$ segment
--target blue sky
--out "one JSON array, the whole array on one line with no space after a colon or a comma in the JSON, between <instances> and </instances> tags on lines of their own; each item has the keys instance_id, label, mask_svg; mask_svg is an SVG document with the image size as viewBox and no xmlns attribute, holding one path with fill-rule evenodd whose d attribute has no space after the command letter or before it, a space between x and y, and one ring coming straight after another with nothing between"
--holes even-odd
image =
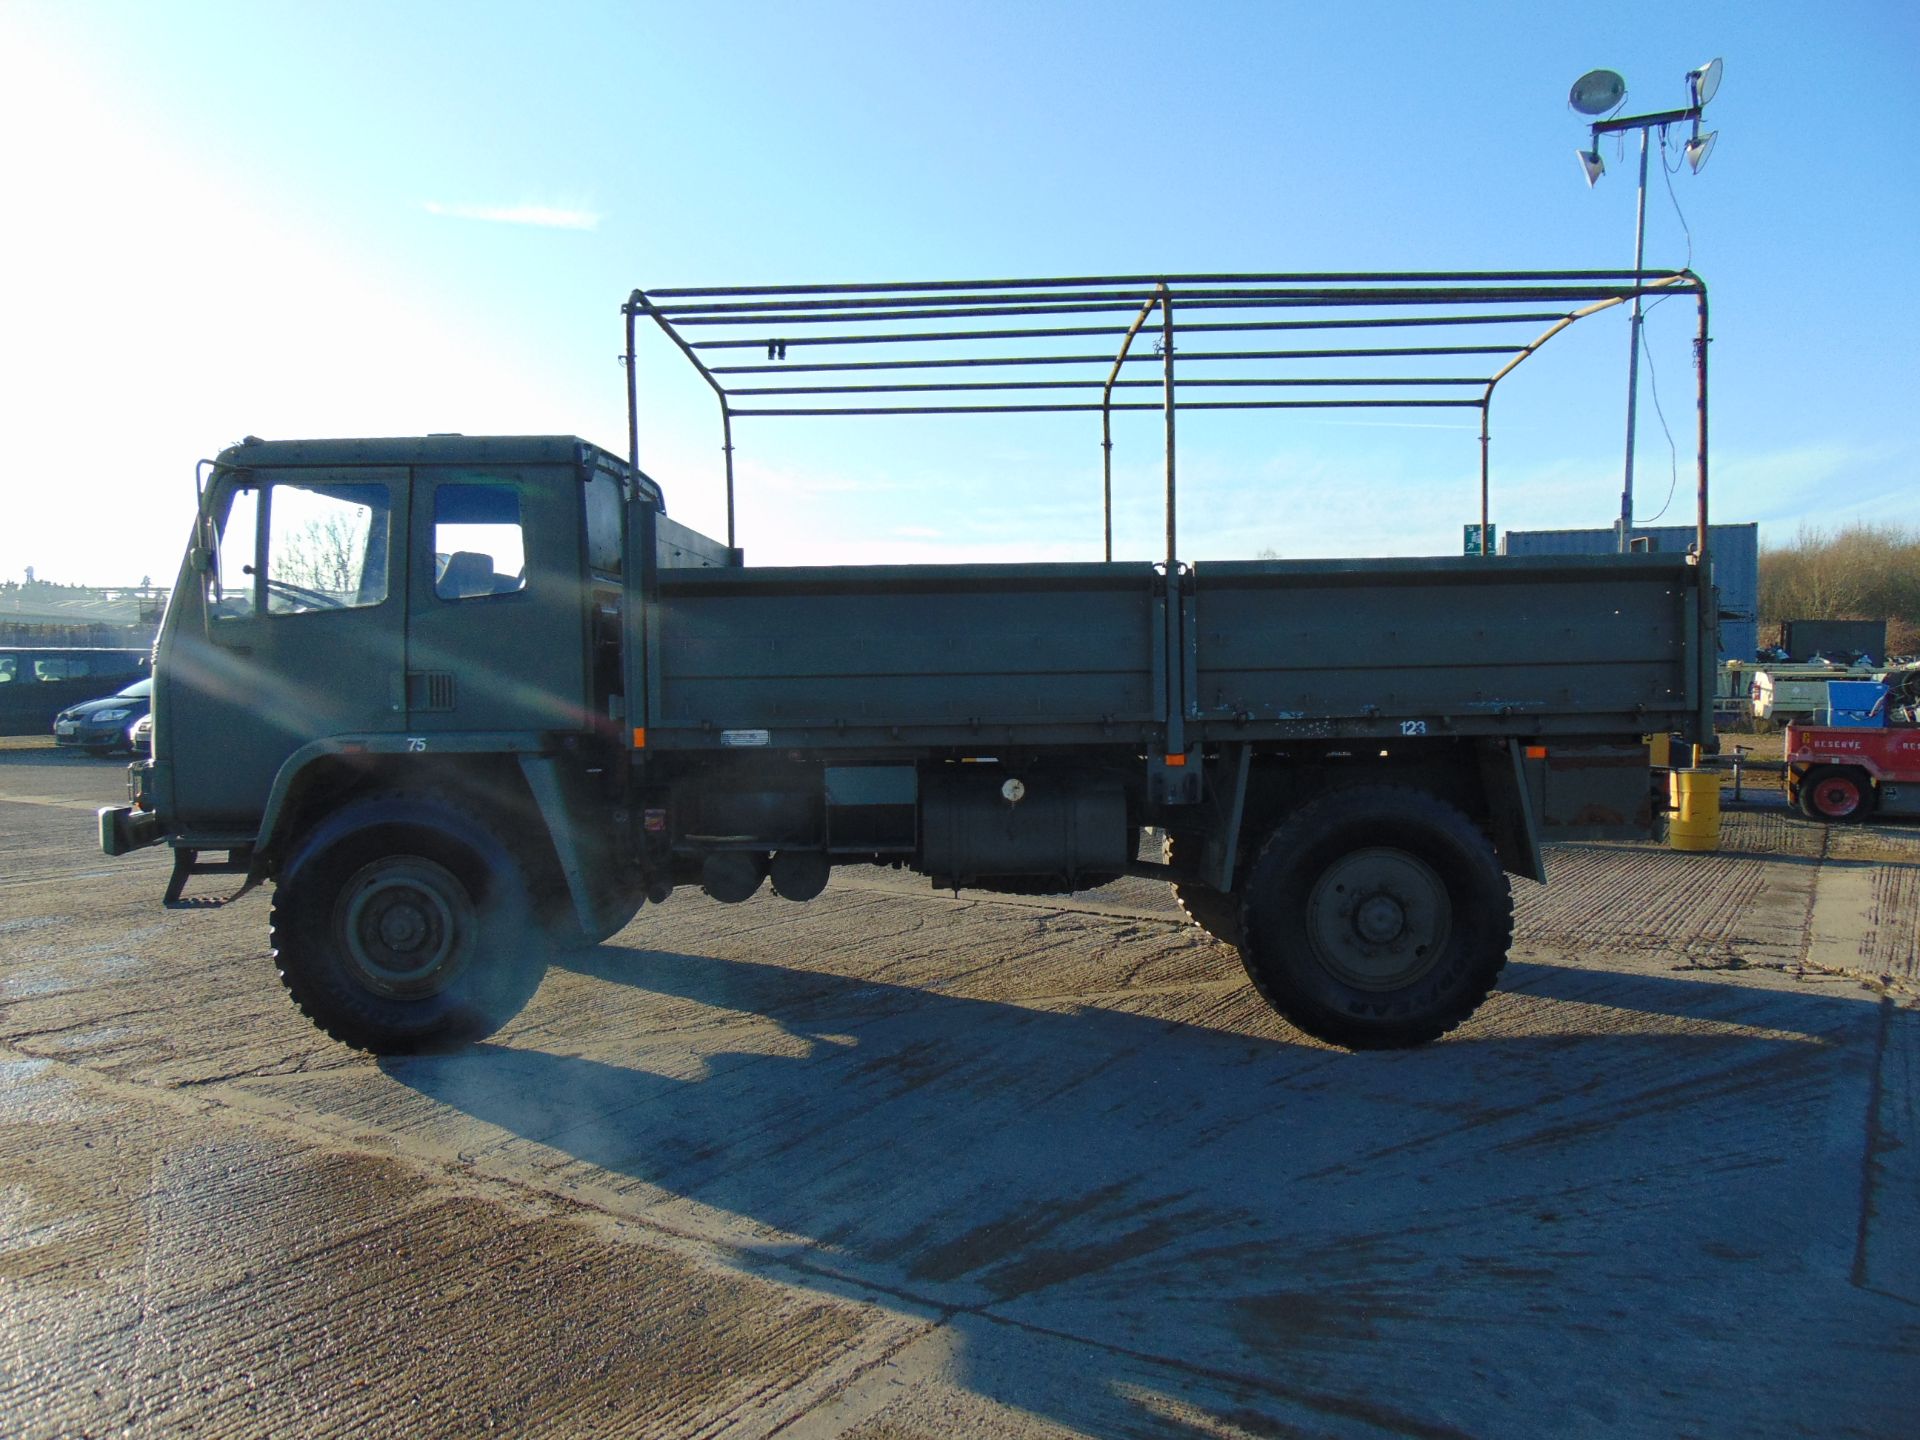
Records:
<instances>
[{"instance_id":1,"label":"blue sky","mask_svg":"<svg viewBox=\"0 0 1920 1440\"><path fill-rule=\"evenodd\" d=\"M963 4L147 5L0 0L1 256L10 319L0 343L0 415L6 434L0 573L100 583L171 577L188 522L193 461L241 435L568 431L624 448L619 302L634 287L1100 273L1624 267L1632 256L1634 154L1605 149L1610 174L1589 191L1573 158L1587 132L1565 103L1572 78L1597 65L1626 75L1629 114L1684 105L1687 69L1719 54L1727 77L1708 114L1721 142L1703 173L1652 179L1647 263L1695 265L1712 288L1715 519L1761 521L1769 538L1861 518L1920 525L1913 316L1920 189L1908 152L1920 125L1920 9L1904 4L1324 5ZM1014 420L742 423L741 538L753 563L1098 556L1097 422L1057 415ZM1447 553L1476 509L1477 446L1467 429L1195 416L1182 422L1182 530L1189 556ZM1625 317L1593 320L1496 407L1495 519L1504 526L1607 524L1617 507L1626 359ZM647 355L644 460L680 519L718 531L718 431L711 401L664 351ZM1687 518L1691 317L1674 304L1649 317L1657 394L1679 441L1680 496L1665 519ZM1121 434L1119 552L1150 556L1159 530L1152 436ZM1650 391L1643 389L1639 516L1659 510L1674 472Z\"/></svg>"}]
</instances>

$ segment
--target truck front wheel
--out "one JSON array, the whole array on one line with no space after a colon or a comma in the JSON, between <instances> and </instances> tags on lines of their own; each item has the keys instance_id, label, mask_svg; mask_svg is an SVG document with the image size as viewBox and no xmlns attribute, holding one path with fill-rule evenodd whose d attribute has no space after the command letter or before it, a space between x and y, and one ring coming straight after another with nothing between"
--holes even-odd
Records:
<instances>
[{"instance_id":1,"label":"truck front wheel","mask_svg":"<svg viewBox=\"0 0 1920 1440\"><path fill-rule=\"evenodd\" d=\"M1804 814L1814 820L1836 823L1848 823L1864 819L1873 809L1872 784L1865 773L1852 767L1832 766L1815 766L1801 777L1797 787L1797 800Z\"/></svg>"},{"instance_id":2,"label":"truck front wheel","mask_svg":"<svg viewBox=\"0 0 1920 1440\"><path fill-rule=\"evenodd\" d=\"M382 1055L449 1047L490 1034L520 1010L538 986L546 965L546 946L530 919L522 873L508 849L474 820L440 803L383 796L348 807L323 823L291 857L278 882L270 921L273 953L282 980L303 1012L325 1032L346 1044Z\"/></svg>"},{"instance_id":3,"label":"truck front wheel","mask_svg":"<svg viewBox=\"0 0 1920 1440\"><path fill-rule=\"evenodd\" d=\"M1438 1038L1473 1013L1491 991L1505 962L1512 931L1512 895L1491 843L1460 810L1424 792L1388 787L1366 787L1328 793L1299 810L1272 832L1245 879L1241 911L1243 963L1260 993L1290 1022L1318 1038L1353 1049L1410 1047Z\"/></svg>"}]
</instances>

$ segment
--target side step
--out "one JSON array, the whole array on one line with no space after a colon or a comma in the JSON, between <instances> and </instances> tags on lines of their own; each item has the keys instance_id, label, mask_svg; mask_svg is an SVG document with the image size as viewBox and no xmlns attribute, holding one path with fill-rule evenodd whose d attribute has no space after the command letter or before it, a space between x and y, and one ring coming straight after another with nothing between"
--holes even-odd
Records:
<instances>
[{"instance_id":1,"label":"side step","mask_svg":"<svg viewBox=\"0 0 1920 1440\"><path fill-rule=\"evenodd\" d=\"M163 898L163 907L170 909L208 909L219 908L240 898L260 884L260 878L252 876L253 846L247 845L228 848L225 860L201 862L199 850L184 847L175 849L172 873ZM225 898L205 897L182 898L182 893L190 877L211 874L236 874L249 876L239 889Z\"/></svg>"}]
</instances>

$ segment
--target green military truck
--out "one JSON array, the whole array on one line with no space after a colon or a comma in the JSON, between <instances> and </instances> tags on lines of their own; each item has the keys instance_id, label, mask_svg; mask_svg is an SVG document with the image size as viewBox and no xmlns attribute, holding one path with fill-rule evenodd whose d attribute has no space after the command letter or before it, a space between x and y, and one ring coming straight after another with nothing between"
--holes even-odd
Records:
<instances>
[{"instance_id":1,"label":"green military truck","mask_svg":"<svg viewBox=\"0 0 1920 1440\"><path fill-rule=\"evenodd\" d=\"M1364 388L1298 401L1287 373L1223 403L1175 375L1214 354L1175 341L1228 328L1282 329L1385 312L1396 326L1460 311L1538 330L1658 289L1698 295L1683 272L1492 277L1198 277L633 294L626 307L632 427L626 458L568 436L244 441L204 464L193 537L156 646L153 759L132 768L132 803L101 811L102 848L173 847L170 905L203 873L274 885L270 943L282 979L304 1012L338 1040L382 1053L443 1046L490 1033L532 995L554 946L598 943L684 885L731 904L770 889L793 902L816 897L840 865L910 866L940 887L1065 894L1131 875L1166 879L1192 921L1237 950L1259 991L1300 1029L1351 1048L1417 1045L1457 1025L1494 987L1511 939L1510 873L1544 882L1543 838L1646 834L1652 820L1643 733L1710 734L1713 605L1704 555L1181 562L1176 553L1173 417L1182 409L1366 402ZM1110 455L1114 410L1159 409L1167 439L1167 557L1046 564L748 567L733 541L733 428L746 415L1099 410ZM660 484L639 467L635 326L662 330L718 394L727 443L728 539L722 544L668 518ZM1051 378L1035 404L1024 364L1062 334L1120 336L1105 382ZM1471 400L1484 418L1497 381L1546 337L1508 345L1339 347L1380 361L1492 354L1505 362ZM1149 319L1158 333L1150 382L1122 380ZM918 358L934 339L958 350L960 381ZM725 347L752 347L753 365L717 364ZM804 384L749 382L785 367Z\"/></svg>"}]
</instances>

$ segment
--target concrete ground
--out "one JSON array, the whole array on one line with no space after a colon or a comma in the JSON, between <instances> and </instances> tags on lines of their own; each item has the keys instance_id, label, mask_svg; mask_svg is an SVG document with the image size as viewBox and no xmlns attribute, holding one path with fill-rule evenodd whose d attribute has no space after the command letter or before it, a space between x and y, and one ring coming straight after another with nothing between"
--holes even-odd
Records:
<instances>
[{"instance_id":1,"label":"concrete ground","mask_svg":"<svg viewBox=\"0 0 1920 1440\"><path fill-rule=\"evenodd\" d=\"M935 893L914 877L852 871L807 907L766 896L732 909L683 893L595 951L556 966L529 1009L492 1042L454 1056L378 1063L327 1042L293 1010L266 960L263 897L214 912L161 912L167 856L100 857L89 812L123 791L122 765L22 747L0 752L0 1435L281 1436L1135 1437L1681 1435L1914 1435L1920 1351L1920 825L1828 832L1775 807L1730 817L1722 854L1597 845L1556 849L1550 890L1521 883L1519 944L1500 992L1455 1036L1419 1051L1352 1056L1295 1034L1257 1002L1232 955L1182 924L1157 887L1131 880L1062 904Z\"/></svg>"}]
</instances>

